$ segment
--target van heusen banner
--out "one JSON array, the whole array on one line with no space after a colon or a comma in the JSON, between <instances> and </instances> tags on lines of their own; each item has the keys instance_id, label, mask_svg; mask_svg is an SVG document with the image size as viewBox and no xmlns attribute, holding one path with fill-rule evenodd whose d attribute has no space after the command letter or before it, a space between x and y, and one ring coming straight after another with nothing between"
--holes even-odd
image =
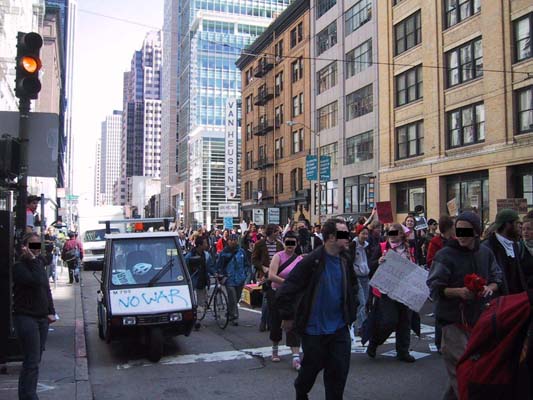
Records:
<instances>
[{"instance_id":1,"label":"van heusen banner","mask_svg":"<svg viewBox=\"0 0 533 400\"><path fill-rule=\"evenodd\" d=\"M227 199L235 199L237 192L237 106L235 98L229 98L226 100L225 137L225 194Z\"/></svg>"}]
</instances>

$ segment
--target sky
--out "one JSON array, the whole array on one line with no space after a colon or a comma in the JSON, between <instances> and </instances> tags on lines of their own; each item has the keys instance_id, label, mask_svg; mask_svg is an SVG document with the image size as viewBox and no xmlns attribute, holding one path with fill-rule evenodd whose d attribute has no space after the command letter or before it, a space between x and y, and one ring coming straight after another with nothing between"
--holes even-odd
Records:
<instances>
[{"instance_id":1,"label":"sky","mask_svg":"<svg viewBox=\"0 0 533 400\"><path fill-rule=\"evenodd\" d=\"M93 206L94 165L96 157L96 142L101 133L101 122L115 110L122 110L123 73L129 70L134 51L140 49L145 35L151 30L161 29L163 22L164 0L79 0L74 51L73 114L72 127L75 145L74 168L74 194L80 195L79 204L80 208Z\"/></svg>"}]
</instances>

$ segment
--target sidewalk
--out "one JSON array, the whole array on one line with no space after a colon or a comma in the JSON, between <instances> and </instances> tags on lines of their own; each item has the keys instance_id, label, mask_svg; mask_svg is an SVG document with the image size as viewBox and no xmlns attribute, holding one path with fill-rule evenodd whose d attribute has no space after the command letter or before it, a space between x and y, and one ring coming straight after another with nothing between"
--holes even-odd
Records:
<instances>
[{"instance_id":1,"label":"sidewalk","mask_svg":"<svg viewBox=\"0 0 533 400\"><path fill-rule=\"evenodd\" d=\"M58 280L56 288L51 282L52 293L54 300L56 311L60 318L57 322L51 325L44 354L40 366L38 393L40 400L55 399L93 400L93 396L88 377L88 369L85 342L85 337L80 288L79 284L68 285L68 269L57 266ZM0 398L4 400L17 400L18 377L22 362L7 363L7 374L0 374Z\"/></svg>"}]
</instances>

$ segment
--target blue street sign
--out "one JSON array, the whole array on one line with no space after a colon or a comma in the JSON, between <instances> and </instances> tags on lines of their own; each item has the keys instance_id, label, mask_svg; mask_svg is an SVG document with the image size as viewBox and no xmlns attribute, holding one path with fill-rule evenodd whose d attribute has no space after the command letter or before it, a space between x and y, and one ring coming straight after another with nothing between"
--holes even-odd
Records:
<instances>
[{"instance_id":1,"label":"blue street sign","mask_svg":"<svg viewBox=\"0 0 533 400\"><path fill-rule=\"evenodd\" d=\"M313 155L307 155L306 158L306 176L307 180L317 180L317 156Z\"/></svg>"},{"instance_id":2,"label":"blue street sign","mask_svg":"<svg viewBox=\"0 0 533 400\"><path fill-rule=\"evenodd\" d=\"M321 155L320 158L320 180L326 182L330 180L331 178L331 156L327 155Z\"/></svg>"}]
</instances>

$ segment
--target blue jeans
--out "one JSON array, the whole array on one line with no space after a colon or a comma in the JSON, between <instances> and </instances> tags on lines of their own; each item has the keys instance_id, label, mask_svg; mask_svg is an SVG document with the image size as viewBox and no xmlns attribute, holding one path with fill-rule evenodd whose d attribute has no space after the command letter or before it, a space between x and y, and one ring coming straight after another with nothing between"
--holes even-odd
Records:
<instances>
[{"instance_id":1,"label":"blue jeans","mask_svg":"<svg viewBox=\"0 0 533 400\"><path fill-rule=\"evenodd\" d=\"M19 400L39 400L36 392L39 372L39 366L47 337L49 324L47 318L38 318L22 315L14 315L14 322L15 328L20 343L23 355L23 363L19 378L18 387Z\"/></svg>"},{"instance_id":2,"label":"blue jeans","mask_svg":"<svg viewBox=\"0 0 533 400\"><path fill-rule=\"evenodd\" d=\"M358 282L358 295L359 305L357 311L356 330L356 334L362 327L363 323L367 317L366 310L366 306L369 296L369 279L368 275L366 276L357 276Z\"/></svg>"}]
</instances>

